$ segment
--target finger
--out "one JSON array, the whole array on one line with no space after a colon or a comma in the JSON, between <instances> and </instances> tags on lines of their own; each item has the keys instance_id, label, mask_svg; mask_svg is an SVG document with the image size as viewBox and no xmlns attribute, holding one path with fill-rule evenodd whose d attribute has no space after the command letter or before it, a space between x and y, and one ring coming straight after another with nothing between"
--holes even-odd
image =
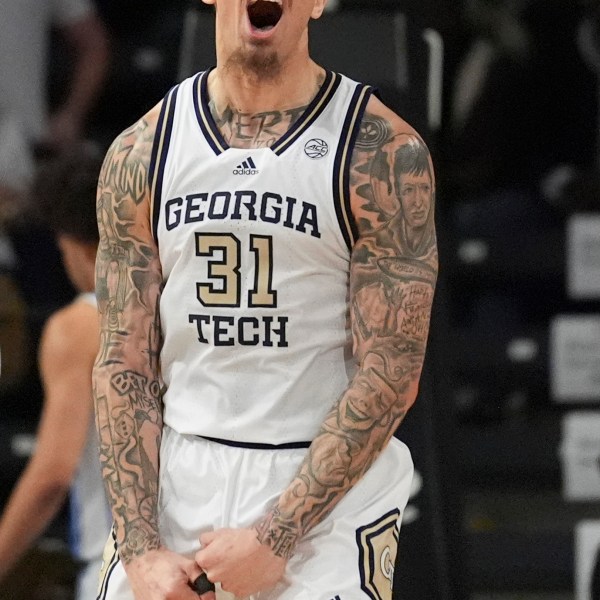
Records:
<instances>
[{"instance_id":1,"label":"finger","mask_svg":"<svg viewBox=\"0 0 600 600\"><path fill-rule=\"evenodd\" d=\"M203 569L194 561L191 561L185 568L185 570L189 580L189 587L203 600L215 600L216 597L214 591L214 584L206 586L209 591L203 590L202 576L208 577Z\"/></svg>"},{"instance_id":2,"label":"finger","mask_svg":"<svg viewBox=\"0 0 600 600\"><path fill-rule=\"evenodd\" d=\"M211 552L207 549L200 549L194 556L196 566L200 569L200 572L209 572L215 565L215 557L211 556Z\"/></svg>"},{"instance_id":3,"label":"finger","mask_svg":"<svg viewBox=\"0 0 600 600\"><path fill-rule=\"evenodd\" d=\"M189 561L189 563L185 565L184 569L188 578L190 585L204 572L202 568L194 561Z\"/></svg>"},{"instance_id":4,"label":"finger","mask_svg":"<svg viewBox=\"0 0 600 600\"><path fill-rule=\"evenodd\" d=\"M178 596L175 597L180 598L183 600L198 600L199 596L203 600L215 600L215 596L213 595L204 594L204 596L200 596L193 588L191 583L188 583L188 585L180 591Z\"/></svg>"},{"instance_id":5,"label":"finger","mask_svg":"<svg viewBox=\"0 0 600 600\"><path fill-rule=\"evenodd\" d=\"M216 592L207 592L201 595L197 594L190 586L186 591L185 596L185 600L216 600ZM184 598L183 596L177 596L177 598L181 598L183 600Z\"/></svg>"},{"instance_id":6,"label":"finger","mask_svg":"<svg viewBox=\"0 0 600 600\"><path fill-rule=\"evenodd\" d=\"M205 532L200 535L200 541L203 546L206 546L212 542L218 536L217 531L207 531L209 532Z\"/></svg>"}]
</instances>

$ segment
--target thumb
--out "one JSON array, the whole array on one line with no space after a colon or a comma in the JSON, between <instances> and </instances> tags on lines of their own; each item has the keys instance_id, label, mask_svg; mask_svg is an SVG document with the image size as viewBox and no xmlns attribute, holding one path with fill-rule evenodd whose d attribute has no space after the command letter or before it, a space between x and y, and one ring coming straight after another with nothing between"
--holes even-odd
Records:
<instances>
[{"instance_id":1,"label":"thumb","mask_svg":"<svg viewBox=\"0 0 600 600\"><path fill-rule=\"evenodd\" d=\"M207 531L209 532L202 533L199 538L202 545L202 546L206 546L210 544L217 536L217 533L214 531Z\"/></svg>"}]
</instances>

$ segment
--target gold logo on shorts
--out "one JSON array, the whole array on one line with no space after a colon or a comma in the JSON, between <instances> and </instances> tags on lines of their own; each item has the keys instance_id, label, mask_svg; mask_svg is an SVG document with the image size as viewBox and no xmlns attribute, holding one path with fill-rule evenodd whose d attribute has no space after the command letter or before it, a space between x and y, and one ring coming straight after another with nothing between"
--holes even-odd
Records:
<instances>
[{"instance_id":1,"label":"gold logo on shorts","mask_svg":"<svg viewBox=\"0 0 600 600\"><path fill-rule=\"evenodd\" d=\"M396 508L373 522L358 529L356 535L359 551L359 567L361 575L361 586L364 592L373 600L391 600L394 577L394 570L397 553L399 529L398 522L401 512Z\"/></svg>"}]
</instances>

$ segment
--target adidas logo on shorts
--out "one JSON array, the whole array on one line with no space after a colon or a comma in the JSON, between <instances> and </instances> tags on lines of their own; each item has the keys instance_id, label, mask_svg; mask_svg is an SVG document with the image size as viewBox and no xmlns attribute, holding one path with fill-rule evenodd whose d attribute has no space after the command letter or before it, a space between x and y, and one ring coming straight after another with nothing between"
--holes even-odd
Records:
<instances>
[{"instance_id":1,"label":"adidas logo on shorts","mask_svg":"<svg viewBox=\"0 0 600 600\"><path fill-rule=\"evenodd\" d=\"M251 175L258 174L258 170L252 158L250 156L245 160L234 169L233 172L234 175Z\"/></svg>"}]
</instances>

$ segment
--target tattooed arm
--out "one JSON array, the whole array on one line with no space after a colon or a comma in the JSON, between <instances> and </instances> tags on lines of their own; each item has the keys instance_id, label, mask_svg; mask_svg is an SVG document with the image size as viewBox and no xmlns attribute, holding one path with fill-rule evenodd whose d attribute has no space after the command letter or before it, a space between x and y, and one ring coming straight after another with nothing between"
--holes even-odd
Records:
<instances>
[{"instance_id":1,"label":"tattooed arm","mask_svg":"<svg viewBox=\"0 0 600 600\"><path fill-rule=\"evenodd\" d=\"M259 527L259 539L272 547L276 554L288 556L297 540L329 514L346 493L363 475L388 443L416 398L428 335L430 315L437 273L437 252L434 222L435 180L429 152L418 134L373 97L369 103L355 148L351 166L351 198L353 214L360 234L352 252L350 279L350 308L354 347L358 370L348 388L326 418L297 476Z\"/></svg>"},{"instance_id":2,"label":"tattooed arm","mask_svg":"<svg viewBox=\"0 0 600 600\"><path fill-rule=\"evenodd\" d=\"M434 222L435 181L429 152L417 133L376 99L371 98L351 163L351 203L360 236L352 252L350 279L350 310L355 354L358 370L347 389L328 414L295 478L254 531L227 530L202 536L202 542L209 546L219 539L230 548L243 548L227 566L227 553L199 551L197 561L227 590L244 597L274 583L282 575L287 558L292 554L298 540L326 517L369 468L388 443L416 398L428 334L430 315L437 273L437 252ZM269 577L258 578L256 573L267 573Z\"/></svg>"},{"instance_id":3,"label":"tattooed arm","mask_svg":"<svg viewBox=\"0 0 600 600\"><path fill-rule=\"evenodd\" d=\"M162 277L157 248L151 233L150 203L147 173L159 108L156 107L135 125L121 134L109 149L100 174L97 199L97 213L100 235L96 266L96 294L98 299L101 329L100 346L93 373L94 398L97 424L100 440L100 457L105 485L112 508L116 538L121 558L137 600L161 600L176 592L184 599L198 598L187 586L188 581L200 573L194 563L163 548L159 536L157 512L159 453L162 425L161 385L157 359L160 347L158 306L162 287Z\"/></svg>"}]
</instances>

